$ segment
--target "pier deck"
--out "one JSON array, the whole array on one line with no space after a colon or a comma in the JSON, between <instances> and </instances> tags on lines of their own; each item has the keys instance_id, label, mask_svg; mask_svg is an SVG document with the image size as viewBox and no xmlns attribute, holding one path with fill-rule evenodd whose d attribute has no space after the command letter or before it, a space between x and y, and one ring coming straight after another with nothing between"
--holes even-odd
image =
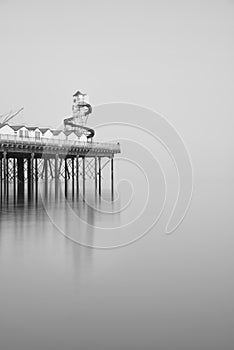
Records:
<instances>
[{"instance_id":1,"label":"pier deck","mask_svg":"<svg viewBox=\"0 0 234 350\"><path fill-rule=\"evenodd\" d=\"M96 156L107 157L113 157L115 153L120 153L120 145L112 143L90 142L85 142L60 140L43 138L39 139L31 138L25 138L15 137L11 135L0 135L0 152L6 151L9 155L14 153L18 154L22 154L26 157L32 153L38 157L42 157L43 154L52 155L60 154L62 155L67 154L67 156L75 156L78 154L83 156L92 157Z\"/></svg>"}]
</instances>

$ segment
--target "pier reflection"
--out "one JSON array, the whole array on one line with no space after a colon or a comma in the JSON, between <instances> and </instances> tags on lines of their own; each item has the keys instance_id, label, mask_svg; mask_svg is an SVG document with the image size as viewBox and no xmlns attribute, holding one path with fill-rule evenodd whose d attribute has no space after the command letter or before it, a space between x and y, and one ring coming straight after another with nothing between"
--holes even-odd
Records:
<instances>
[{"instance_id":1,"label":"pier reflection","mask_svg":"<svg viewBox=\"0 0 234 350\"><path fill-rule=\"evenodd\" d=\"M45 257L48 253L52 262L55 259L59 259L58 265L61 265L62 270L68 263L74 279L75 285L79 286L81 281L80 278L85 279L83 271L91 270L93 265L93 256L94 250L80 245L66 237L66 232L80 232L87 245L92 245L94 238L95 216L95 210L82 200L78 201L70 188L67 193L67 199L64 195L64 188L63 184L59 184L59 190L56 194L53 181L46 186L43 182L34 185L33 191L23 184L14 189L14 185L9 186L8 195L1 196L0 207L0 252L5 250L7 245L12 246L16 256L20 255L22 259L27 260L27 254L36 254L41 261L42 265ZM78 215L82 217L83 223L79 228L75 220L71 220L71 211L74 216ZM61 228L56 225L57 219L62 224L63 232L61 232Z\"/></svg>"}]
</instances>

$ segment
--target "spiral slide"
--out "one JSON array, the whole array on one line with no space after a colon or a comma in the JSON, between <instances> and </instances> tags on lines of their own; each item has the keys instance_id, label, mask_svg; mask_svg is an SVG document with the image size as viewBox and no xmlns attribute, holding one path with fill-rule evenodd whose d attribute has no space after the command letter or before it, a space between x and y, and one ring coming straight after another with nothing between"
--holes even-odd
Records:
<instances>
[{"instance_id":1,"label":"spiral slide","mask_svg":"<svg viewBox=\"0 0 234 350\"><path fill-rule=\"evenodd\" d=\"M65 127L68 126L74 127L78 129L82 129L86 131L85 136L86 134L87 139L94 137L95 133L96 132L92 129L88 127L82 125L76 124L74 121L78 118L75 116L74 116L64 119L64 125ZM92 109L91 105L85 102L81 103L79 103L79 109L84 108L84 115L86 116L92 113Z\"/></svg>"}]
</instances>

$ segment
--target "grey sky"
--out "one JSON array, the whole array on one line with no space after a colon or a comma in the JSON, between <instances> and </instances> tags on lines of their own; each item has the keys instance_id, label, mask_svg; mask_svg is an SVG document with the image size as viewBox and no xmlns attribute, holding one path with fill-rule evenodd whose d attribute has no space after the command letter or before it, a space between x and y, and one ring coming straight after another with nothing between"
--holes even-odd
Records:
<instances>
[{"instance_id":1,"label":"grey sky","mask_svg":"<svg viewBox=\"0 0 234 350\"><path fill-rule=\"evenodd\" d=\"M128 1L29 1L6 1L0 0L0 34L1 50L0 81L1 113L24 106L25 110L15 121L25 121L31 124L58 126L65 115L69 114L71 109L71 95L77 88L88 93L92 104L100 104L113 101L122 101L139 104L151 108L165 115L181 133L192 153L196 153L201 162L200 145L210 151L210 157L214 157L213 144L217 145L217 151L222 159L225 149L231 145L233 122L233 61L234 2L230 0L206 0L188 1L182 0ZM89 124L95 125L95 110Z\"/></svg>"}]
</instances>

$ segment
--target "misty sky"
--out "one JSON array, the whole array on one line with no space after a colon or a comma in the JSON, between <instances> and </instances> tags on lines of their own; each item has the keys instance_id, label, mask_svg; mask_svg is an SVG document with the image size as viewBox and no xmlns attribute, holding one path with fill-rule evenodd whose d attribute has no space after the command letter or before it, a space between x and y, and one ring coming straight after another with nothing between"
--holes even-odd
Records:
<instances>
[{"instance_id":1,"label":"misty sky","mask_svg":"<svg viewBox=\"0 0 234 350\"><path fill-rule=\"evenodd\" d=\"M212 148L217 139L225 133L222 142L227 147L232 137L233 93L233 61L234 2L230 0L203 0L189 1L185 0L123 1L56 1L0 0L0 40L1 44L0 89L0 113L25 106L24 112L15 121L56 127L71 110L71 94L78 89L89 94L90 102L94 105L115 101L122 101L139 104L158 111L168 118L182 134L189 148L195 146L199 138L199 144ZM95 125L95 112L90 123Z\"/></svg>"}]
</instances>

